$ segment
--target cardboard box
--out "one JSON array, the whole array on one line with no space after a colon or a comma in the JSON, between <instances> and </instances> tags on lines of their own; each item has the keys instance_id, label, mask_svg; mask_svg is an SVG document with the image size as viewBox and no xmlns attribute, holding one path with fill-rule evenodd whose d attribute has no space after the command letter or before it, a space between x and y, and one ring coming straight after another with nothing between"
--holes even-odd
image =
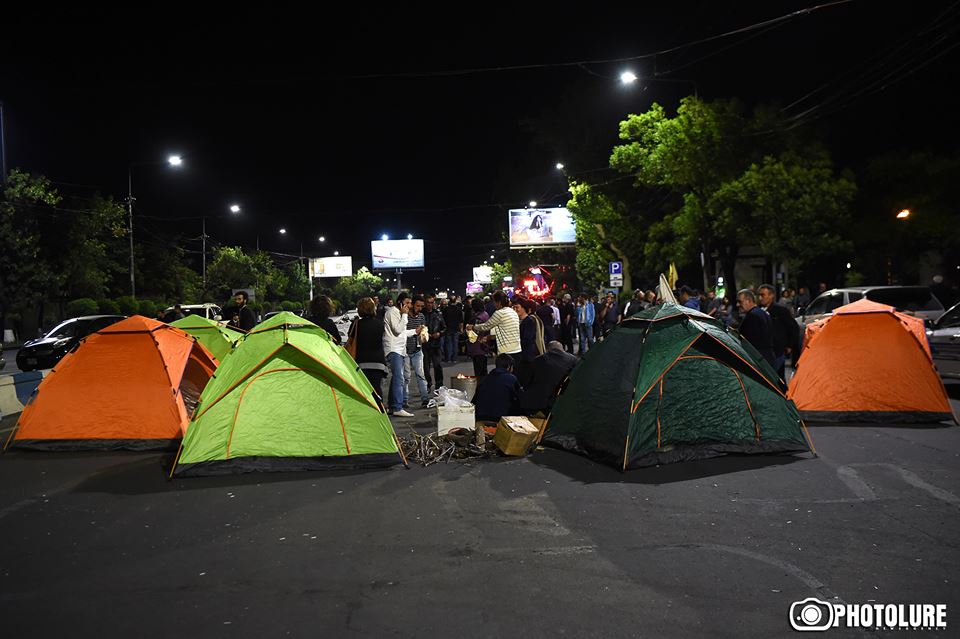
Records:
<instances>
[{"instance_id":1,"label":"cardboard box","mask_svg":"<svg viewBox=\"0 0 960 639\"><path fill-rule=\"evenodd\" d=\"M526 416L503 416L498 424L493 443L506 455L515 456L525 456L536 440L539 431Z\"/></svg>"},{"instance_id":2,"label":"cardboard box","mask_svg":"<svg viewBox=\"0 0 960 639\"><path fill-rule=\"evenodd\" d=\"M548 419L544 417L530 417L529 419L531 423L538 431L537 441L541 440Z\"/></svg>"},{"instance_id":3,"label":"cardboard box","mask_svg":"<svg viewBox=\"0 0 960 639\"><path fill-rule=\"evenodd\" d=\"M475 430L475 407L471 405L470 407L449 405L437 406L438 414L438 424L437 431L438 435L443 435L455 428L464 428L468 430Z\"/></svg>"}]
</instances>

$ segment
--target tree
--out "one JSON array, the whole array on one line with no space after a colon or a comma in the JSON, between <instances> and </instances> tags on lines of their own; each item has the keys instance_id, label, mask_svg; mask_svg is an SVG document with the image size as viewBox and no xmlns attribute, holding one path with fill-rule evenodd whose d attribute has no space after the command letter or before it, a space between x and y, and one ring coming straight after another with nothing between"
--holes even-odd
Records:
<instances>
[{"instance_id":1,"label":"tree","mask_svg":"<svg viewBox=\"0 0 960 639\"><path fill-rule=\"evenodd\" d=\"M620 124L620 137L628 143L615 147L610 160L611 167L634 177L636 186L663 186L682 196L682 205L651 226L646 253L675 252L687 261L700 252L704 257L703 274L705 288L709 279L708 259L717 250L728 288L736 288L734 266L742 246L755 245L798 266L820 254L840 248L844 217L855 190L851 178L835 176L829 157L815 141L780 132L774 109L762 106L749 115L736 99L708 103L689 97L682 100L676 116L671 119L657 103L644 114L630 116Z\"/></svg>"},{"instance_id":2,"label":"tree","mask_svg":"<svg viewBox=\"0 0 960 639\"><path fill-rule=\"evenodd\" d=\"M491 282L482 284L484 294L489 295L502 289L505 278L513 278L512 281L516 284L519 273L514 274L514 267L511 259L501 263L495 262L490 265L491 269Z\"/></svg>"},{"instance_id":3,"label":"tree","mask_svg":"<svg viewBox=\"0 0 960 639\"><path fill-rule=\"evenodd\" d=\"M44 214L51 214L61 199L47 178L32 176L15 168L9 173L0 206L0 307L0 329L5 328L7 315L28 308L42 299L43 295L56 281L56 275L42 256L39 219Z\"/></svg>"},{"instance_id":4,"label":"tree","mask_svg":"<svg viewBox=\"0 0 960 639\"><path fill-rule=\"evenodd\" d=\"M259 280L260 272L252 257L244 252L241 247L221 247L216 250L214 257L207 269L207 290L220 299L226 299L234 288L254 288L257 294L257 298L262 300L265 291L262 287L266 283Z\"/></svg>"},{"instance_id":5,"label":"tree","mask_svg":"<svg viewBox=\"0 0 960 639\"><path fill-rule=\"evenodd\" d=\"M378 294L384 285L381 277L374 274L365 267L360 267L354 275L340 278L333 288L333 298L350 308L354 308L358 300L364 297L371 297Z\"/></svg>"}]
</instances>

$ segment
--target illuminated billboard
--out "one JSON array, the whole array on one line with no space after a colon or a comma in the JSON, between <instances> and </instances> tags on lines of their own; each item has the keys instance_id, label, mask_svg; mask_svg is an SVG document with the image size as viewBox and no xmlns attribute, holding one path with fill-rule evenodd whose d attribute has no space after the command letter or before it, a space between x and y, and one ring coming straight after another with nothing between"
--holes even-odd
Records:
<instances>
[{"instance_id":1,"label":"illuminated billboard","mask_svg":"<svg viewBox=\"0 0 960 639\"><path fill-rule=\"evenodd\" d=\"M332 257L312 258L309 261L309 276L312 278L337 277L344 277L353 275L352 260L352 256L330 256Z\"/></svg>"},{"instance_id":2,"label":"illuminated billboard","mask_svg":"<svg viewBox=\"0 0 960 639\"><path fill-rule=\"evenodd\" d=\"M473 281L479 283L492 283L492 267L488 266L473 267Z\"/></svg>"},{"instance_id":3,"label":"illuminated billboard","mask_svg":"<svg viewBox=\"0 0 960 639\"><path fill-rule=\"evenodd\" d=\"M508 220L510 232L510 248L541 246L574 245L576 240L575 223L567 208L530 208L528 209L510 209L508 213Z\"/></svg>"},{"instance_id":4,"label":"illuminated billboard","mask_svg":"<svg viewBox=\"0 0 960 639\"><path fill-rule=\"evenodd\" d=\"M483 293L483 287L481 283L477 282L466 282L466 295L475 295Z\"/></svg>"},{"instance_id":5,"label":"illuminated billboard","mask_svg":"<svg viewBox=\"0 0 960 639\"><path fill-rule=\"evenodd\" d=\"M424 245L422 239L403 239L401 240L376 240L371 242L372 264L373 269L424 268Z\"/></svg>"}]
</instances>

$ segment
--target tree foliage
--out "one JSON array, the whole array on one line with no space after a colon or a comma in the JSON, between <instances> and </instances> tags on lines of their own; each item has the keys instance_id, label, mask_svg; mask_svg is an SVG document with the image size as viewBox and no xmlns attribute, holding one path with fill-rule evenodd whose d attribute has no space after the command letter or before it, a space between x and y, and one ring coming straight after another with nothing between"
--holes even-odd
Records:
<instances>
[{"instance_id":1,"label":"tree foliage","mask_svg":"<svg viewBox=\"0 0 960 639\"><path fill-rule=\"evenodd\" d=\"M791 260L795 266L846 247L841 239L855 187L851 177L836 176L829 156L818 144L779 132L774 109L762 107L749 114L737 100L723 100L709 103L690 97L683 99L675 117L671 117L656 103L646 113L630 116L620 124L620 138L626 142L614 148L610 161L611 168L634 177L635 187L665 186L683 199L681 205L650 226L644 253L648 256L675 255L677 261L691 262L701 251L706 257L717 251L729 287L735 287L734 264L742 246L757 246L775 258Z\"/></svg>"},{"instance_id":2,"label":"tree foliage","mask_svg":"<svg viewBox=\"0 0 960 639\"><path fill-rule=\"evenodd\" d=\"M353 275L340 278L334 286L332 292L332 297L349 308L355 308L358 300L364 297L371 297L378 294L383 286L383 279L365 267L360 267Z\"/></svg>"}]
</instances>

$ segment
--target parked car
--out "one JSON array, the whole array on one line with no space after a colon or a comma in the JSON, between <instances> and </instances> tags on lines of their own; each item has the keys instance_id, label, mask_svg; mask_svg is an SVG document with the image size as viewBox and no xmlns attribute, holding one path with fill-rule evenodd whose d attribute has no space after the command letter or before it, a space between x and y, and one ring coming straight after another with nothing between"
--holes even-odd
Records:
<instances>
[{"instance_id":1,"label":"parked car","mask_svg":"<svg viewBox=\"0 0 960 639\"><path fill-rule=\"evenodd\" d=\"M944 310L940 302L927 286L869 286L832 289L821 294L807 306L797 320L802 327L831 315L837 308L864 298L879 303L895 307L898 311L907 312L930 322L942 315Z\"/></svg>"},{"instance_id":2,"label":"parked car","mask_svg":"<svg viewBox=\"0 0 960 639\"><path fill-rule=\"evenodd\" d=\"M184 315L199 315L208 319L220 321L221 319L222 310L220 306L212 303L204 303L202 304L190 304L192 305L181 304L180 307ZM165 313L170 313L175 308L171 306L165 309Z\"/></svg>"},{"instance_id":3,"label":"parked car","mask_svg":"<svg viewBox=\"0 0 960 639\"><path fill-rule=\"evenodd\" d=\"M940 374L945 377L960 378L960 303L952 307L933 322L932 327L926 332L934 360Z\"/></svg>"},{"instance_id":4,"label":"parked car","mask_svg":"<svg viewBox=\"0 0 960 639\"><path fill-rule=\"evenodd\" d=\"M23 371L28 371L52 368L83 338L127 317L120 315L97 315L79 317L66 320L58 325L43 337L25 342L18 352L16 359L18 367Z\"/></svg>"}]
</instances>

